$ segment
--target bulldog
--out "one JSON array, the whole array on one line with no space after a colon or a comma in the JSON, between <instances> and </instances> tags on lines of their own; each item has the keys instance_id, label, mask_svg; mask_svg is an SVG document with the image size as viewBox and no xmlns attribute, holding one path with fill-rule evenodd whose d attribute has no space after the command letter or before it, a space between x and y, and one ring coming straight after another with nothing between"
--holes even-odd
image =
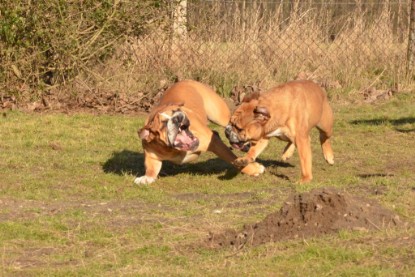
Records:
<instances>
[{"instance_id":1,"label":"bulldog","mask_svg":"<svg viewBox=\"0 0 415 277\"><path fill-rule=\"evenodd\" d=\"M155 181L161 169L163 161L167 160L177 164L183 164L197 159L202 152L211 151L224 160L234 165L244 174L256 176L264 172L264 167L258 163L250 163L241 167L234 163L237 157L222 141L217 133L208 128L208 120L224 127L230 122L230 111L224 100L209 87L201 83L190 80L185 80L176 83L165 92L158 104L150 113L145 122L145 126L137 131L142 143L144 153L145 175L135 179L135 184L149 184Z\"/></svg>"},{"instance_id":2,"label":"bulldog","mask_svg":"<svg viewBox=\"0 0 415 277\"><path fill-rule=\"evenodd\" d=\"M318 85L310 81L301 80L286 83L273 88L262 94L255 93L245 98L240 106L236 108L225 131L226 136L234 148L247 152L245 156L234 161L235 166L242 167L253 162L267 146L270 138L275 137L288 142L283 152L282 158L284 162L292 156L297 147L301 165L301 183L312 181L312 155L310 143L310 132L313 127L318 128L320 135L320 141L325 160L330 164L334 164L334 156L330 141L333 131L333 113L325 93Z\"/></svg>"}]
</instances>

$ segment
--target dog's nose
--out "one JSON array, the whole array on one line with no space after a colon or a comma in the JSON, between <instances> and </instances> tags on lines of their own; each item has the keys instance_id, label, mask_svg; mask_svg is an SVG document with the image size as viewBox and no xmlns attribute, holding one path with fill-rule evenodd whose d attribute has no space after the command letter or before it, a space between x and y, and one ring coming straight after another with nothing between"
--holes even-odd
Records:
<instances>
[{"instance_id":1,"label":"dog's nose","mask_svg":"<svg viewBox=\"0 0 415 277\"><path fill-rule=\"evenodd\" d=\"M225 135L230 142L233 143L238 143L239 141L238 136L234 131L233 133L233 129L231 125L229 125L225 127Z\"/></svg>"},{"instance_id":2,"label":"dog's nose","mask_svg":"<svg viewBox=\"0 0 415 277\"><path fill-rule=\"evenodd\" d=\"M182 123L185 119L185 115L181 112L175 112L172 119L175 124L180 125L180 123Z\"/></svg>"},{"instance_id":3,"label":"dog's nose","mask_svg":"<svg viewBox=\"0 0 415 277\"><path fill-rule=\"evenodd\" d=\"M232 127L229 123L225 128L225 135L229 138L230 135L232 131Z\"/></svg>"}]
</instances>

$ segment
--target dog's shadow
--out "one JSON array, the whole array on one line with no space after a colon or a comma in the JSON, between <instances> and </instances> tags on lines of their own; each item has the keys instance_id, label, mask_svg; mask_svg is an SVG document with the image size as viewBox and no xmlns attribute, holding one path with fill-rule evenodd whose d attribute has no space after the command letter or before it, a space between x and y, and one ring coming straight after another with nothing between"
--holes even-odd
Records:
<instances>
[{"instance_id":1,"label":"dog's shadow","mask_svg":"<svg viewBox=\"0 0 415 277\"><path fill-rule=\"evenodd\" d=\"M392 125L396 131L403 133L410 133L415 132L415 128L409 128L411 127L403 128L402 127L402 126L409 125L413 125L415 122L415 117L402 117L404 118L395 119L381 118L373 119L365 120L367 119L355 120L354 120L349 123L356 125L362 124L369 125L380 125L388 123Z\"/></svg>"},{"instance_id":2,"label":"dog's shadow","mask_svg":"<svg viewBox=\"0 0 415 277\"><path fill-rule=\"evenodd\" d=\"M163 161L163 165L159 176L173 176L184 173L187 173L199 175L211 175L213 174L222 175L218 178L227 180L237 176L238 172L233 166L219 158L211 158L211 159L178 165L172 163L167 161ZM102 165L103 171L106 173L111 173L119 175L130 174L137 176L142 176L145 174L144 159L144 154L125 149L121 151L113 152L111 157ZM258 162L262 163L266 168L270 166L285 167L293 167L290 164L278 161L268 160L258 160Z\"/></svg>"},{"instance_id":3,"label":"dog's shadow","mask_svg":"<svg viewBox=\"0 0 415 277\"><path fill-rule=\"evenodd\" d=\"M184 173L187 173L200 175L225 174L218 178L231 179L239 173L231 165L218 158L213 158L207 160L177 165L167 161L163 161L162 168L160 172L160 176L172 176ZM105 173L112 173L120 175L128 173L137 176L142 176L145 174L144 159L144 154L128 150L127 149L117 152L113 152L112 156L103 164L102 168Z\"/></svg>"}]
</instances>

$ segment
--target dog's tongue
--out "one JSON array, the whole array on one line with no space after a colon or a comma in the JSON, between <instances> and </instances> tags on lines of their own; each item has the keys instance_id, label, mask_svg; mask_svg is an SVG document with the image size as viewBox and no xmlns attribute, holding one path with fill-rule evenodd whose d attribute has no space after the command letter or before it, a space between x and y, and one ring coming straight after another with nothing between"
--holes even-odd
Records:
<instances>
[{"instance_id":1,"label":"dog's tongue","mask_svg":"<svg viewBox=\"0 0 415 277\"><path fill-rule=\"evenodd\" d=\"M250 143L238 143L240 144L233 143L235 144L231 144L233 148L234 148L241 151L246 152L248 152L251 146Z\"/></svg>"},{"instance_id":2,"label":"dog's tongue","mask_svg":"<svg viewBox=\"0 0 415 277\"><path fill-rule=\"evenodd\" d=\"M233 143L235 144L232 144L232 148L233 146L234 148L239 150L241 147L237 144Z\"/></svg>"},{"instance_id":3,"label":"dog's tongue","mask_svg":"<svg viewBox=\"0 0 415 277\"><path fill-rule=\"evenodd\" d=\"M181 132L177 134L175 141L176 144L182 143L180 144L188 145L192 144L193 140L190 136L187 135L185 131L182 130Z\"/></svg>"}]
</instances>

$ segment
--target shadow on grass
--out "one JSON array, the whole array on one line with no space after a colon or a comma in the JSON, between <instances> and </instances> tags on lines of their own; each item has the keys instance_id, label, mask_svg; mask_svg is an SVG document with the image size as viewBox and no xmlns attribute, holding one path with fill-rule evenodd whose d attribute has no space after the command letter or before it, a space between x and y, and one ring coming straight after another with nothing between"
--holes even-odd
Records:
<instances>
[{"instance_id":1,"label":"shadow on grass","mask_svg":"<svg viewBox=\"0 0 415 277\"><path fill-rule=\"evenodd\" d=\"M163 161L163 165L159 176L173 176L184 173L200 175L223 174L219 179L224 180L228 180L240 173L232 166L226 162L218 158L213 158L205 161L198 161L191 163L177 165L167 161ZM111 157L103 164L102 168L105 173L112 173L120 175L128 173L137 176L142 176L145 174L144 161L144 154L124 149L124 150L118 152L114 152ZM283 162L275 160L258 160L259 163L263 164L265 168L274 167L293 167L293 165ZM277 175L276 176L283 179L287 179L289 177Z\"/></svg>"},{"instance_id":2,"label":"shadow on grass","mask_svg":"<svg viewBox=\"0 0 415 277\"><path fill-rule=\"evenodd\" d=\"M369 174L358 174L357 176L360 178L365 179L369 178L384 177L392 177L396 176L394 174L382 173L371 173Z\"/></svg>"},{"instance_id":3,"label":"shadow on grass","mask_svg":"<svg viewBox=\"0 0 415 277\"><path fill-rule=\"evenodd\" d=\"M257 159L257 163L258 162L262 164L267 168L272 167L284 167L282 168L294 167L296 167L291 164L286 162L285 162L277 160L267 160Z\"/></svg>"},{"instance_id":4,"label":"shadow on grass","mask_svg":"<svg viewBox=\"0 0 415 277\"><path fill-rule=\"evenodd\" d=\"M234 177L238 174L238 171L229 164L218 158L214 158L204 161L196 162L177 165L167 161L163 161L162 169L159 175L162 176L172 176L183 173L201 175L221 174L226 173L218 178L223 179L230 179ZM145 174L144 161L144 154L128 150L121 150L123 151L113 153L112 157L105 162L102 167L105 173L112 173L120 175L127 173L137 176L141 176Z\"/></svg>"},{"instance_id":5,"label":"shadow on grass","mask_svg":"<svg viewBox=\"0 0 415 277\"><path fill-rule=\"evenodd\" d=\"M399 126L407 124L415 124L415 118L413 117L403 117L405 118L396 119L392 119L382 118L366 120L354 120L349 123L356 125L362 124L369 125L379 125L390 124L395 127L395 130L399 132L406 133L415 132L415 128L409 129L400 128Z\"/></svg>"},{"instance_id":6,"label":"shadow on grass","mask_svg":"<svg viewBox=\"0 0 415 277\"><path fill-rule=\"evenodd\" d=\"M265 160L257 159L257 161L265 166L266 170L268 170L270 173L271 174L281 179L288 181L290 181L290 178L286 175L278 173L277 173L275 169L282 167L280 168L296 167L292 165L292 164L278 160Z\"/></svg>"}]
</instances>

